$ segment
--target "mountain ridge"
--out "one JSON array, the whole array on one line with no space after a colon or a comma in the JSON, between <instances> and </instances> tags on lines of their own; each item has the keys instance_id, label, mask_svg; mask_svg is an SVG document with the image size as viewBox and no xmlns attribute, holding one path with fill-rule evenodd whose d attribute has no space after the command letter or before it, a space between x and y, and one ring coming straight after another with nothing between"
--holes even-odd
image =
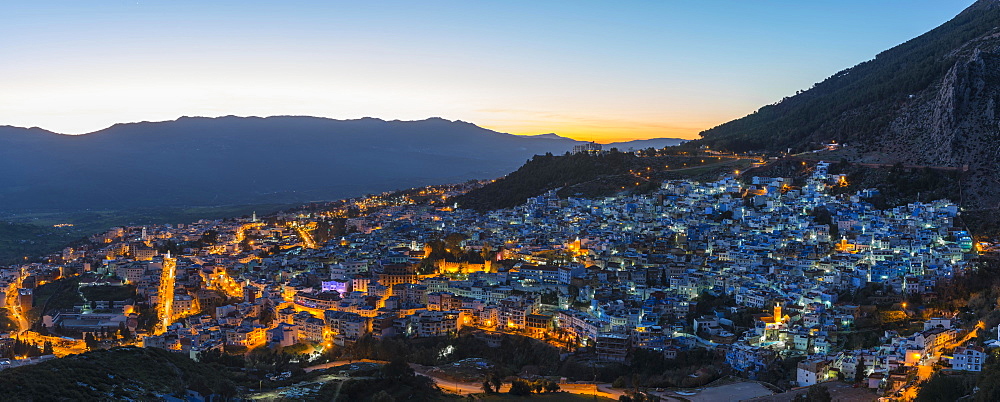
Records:
<instances>
[{"instance_id":1,"label":"mountain ridge","mask_svg":"<svg viewBox=\"0 0 1000 402\"><path fill-rule=\"evenodd\" d=\"M58 136L77 137L93 135L129 127L200 121L227 120L258 120L265 121L271 119L311 119L319 121L336 122L372 122L392 124L398 123L437 122L465 125L494 134L523 138L571 141L578 143L587 143L592 141L574 139L554 133L532 134L515 134L505 133L479 126L474 123L461 120L450 120L439 117L431 117L419 120L406 120L394 119L390 120L374 117L365 117L353 119L337 119L324 117L301 115L243 116L232 115L218 116L189 116L185 115L172 120L127 122L115 123L105 128L90 132L78 134L71 134L61 133L36 126L28 127L0 124L0 129L20 129L41 132ZM690 141L686 139L663 137L657 138L641 139L601 143L609 147L621 145L650 143L654 144L662 142L672 144Z\"/></svg>"},{"instance_id":2,"label":"mountain ridge","mask_svg":"<svg viewBox=\"0 0 1000 402\"><path fill-rule=\"evenodd\" d=\"M291 203L336 199L370 193L448 182L495 178L509 173L536 154L567 152L582 142L566 138L535 138L497 132L466 122L435 118L413 121L385 120L373 118L346 120L296 116L249 117L224 116L220 117L186 117L164 122L121 123L89 134L65 135L38 128L0 127L0 171L9 172L0 177L0 210L16 211L32 210L111 209L162 206Z\"/></svg>"}]
</instances>

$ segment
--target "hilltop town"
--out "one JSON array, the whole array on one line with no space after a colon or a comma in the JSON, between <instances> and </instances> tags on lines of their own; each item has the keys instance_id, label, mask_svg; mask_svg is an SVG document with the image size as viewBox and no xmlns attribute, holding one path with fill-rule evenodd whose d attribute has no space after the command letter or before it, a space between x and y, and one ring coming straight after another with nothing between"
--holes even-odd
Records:
<instances>
[{"instance_id":1,"label":"hilltop town","mask_svg":"<svg viewBox=\"0 0 1000 402\"><path fill-rule=\"evenodd\" d=\"M804 183L781 177L748 177L735 171L711 182L668 180L647 194L626 193L597 199L559 198L554 190L512 208L481 213L460 208L450 200L485 183L435 186L308 206L276 214L180 224L114 228L43 262L9 267L1 271L10 330L3 340L7 367L29 364L48 358L125 345L171 350L197 360L207 353L244 354L259 348L294 348L312 359L374 339L418 339L470 335L496 348L510 335L542 342L592 367L630 366L640 357L669 361L706 352L709 360L688 366L691 380L673 386L701 386L728 373L784 389L840 380L859 384L874 396L916 393L915 383L942 369L982 371L987 353L975 340L985 325L946 308L932 308L938 285L966 272L987 245L975 242L960 224L961 207L945 199L878 210L867 201L878 190L839 194L849 178L829 172L830 163L818 162ZM629 392L663 398L680 395L662 389ZM654 386L626 377L634 389ZM31 353L12 354L15 344Z\"/></svg>"}]
</instances>

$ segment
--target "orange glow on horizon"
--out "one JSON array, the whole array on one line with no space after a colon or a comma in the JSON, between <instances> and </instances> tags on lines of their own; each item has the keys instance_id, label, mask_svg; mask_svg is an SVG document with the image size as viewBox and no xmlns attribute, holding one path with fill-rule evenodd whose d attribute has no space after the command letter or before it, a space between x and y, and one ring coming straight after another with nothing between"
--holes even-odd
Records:
<instances>
[{"instance_id":1,"label":"orange glow on horizon","mask_svg":"<svg viewBox=\"0 0 1000 402\"><path fill-rule=\"evenodd\" d=\"M676 138L688 140L699 139L702 131L741 116L705 116L701 119L675 123L649 120L642 117L615 118L583 120L572 116L557 116L542 120L535 120L531 116L515 115L495 120L491 114L474 113L470 116L448 115L444 119L465 121L490 130L522 136L532 136L553 133L559 136L580 141L591 141L602 144L661 138ZM313 113L232 113L228 114L210 113L182 113L172 116L170 112L165 112L162 117L130 118L124 117L109 119L105 117L102 122L81 123L73 123L71 118L67 117L67 121L50 124L30 124L26 122L13 122L13 125L27 127L36 126L57 133L67 135L80 135L94 133L110 127L114 124L128 124L142 121L159 122L173 121L183 116L193 116L213 118L231 115L242 117L253 116L261 117L285 115L310 116L334 119L358 119L364 116L325 116ZM428 115L422 118L398 119L404 121L417 121L432 117ZM370 116L386 120L395 120L394 116ZM615 114L612 110L607 114Z\"/></svg>"},{"instance_id":2,"label":"orange glow on horizon","mask_svg":"<svg viewBox=\"0 0 1000 402\"><path fill-rule=\"evenodd\" d=\"M706 123L703 128L668 128L644 127L642 123L637 123L635 129L621 128L587 127L561 127L557 124L553 124L548 129L540 127L534 131L527 131L523 129L498 125L482 126L486 128L500 132L506 132L517 135L526 136L537 135L545 133L554 133L559 136L581 141L591 141L602 144L660 138L678 138L688 140L700 139L700 132L719 123Z\"/></svg>"}]
</instances>

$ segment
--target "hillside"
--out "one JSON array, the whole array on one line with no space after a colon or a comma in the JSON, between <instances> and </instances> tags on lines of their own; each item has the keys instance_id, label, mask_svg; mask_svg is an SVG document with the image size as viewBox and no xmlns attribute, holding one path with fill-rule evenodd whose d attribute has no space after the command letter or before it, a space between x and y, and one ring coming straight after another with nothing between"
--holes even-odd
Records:
<instances>
[{"instance_id":1,"label":"hillside","mask_svg":"<svg viewBox=\"0 0 1000 402\"><path fill-rule=\"evenodd\" d=\"M4 400L15 401L68 400L78 401L159 400L165 395L176 395L183 396L186 390L194 390L204 395L215 394L231 397L238 393L231 373L208 364L200 364L182 355L157 348L117 348L109 350L90 352L22 367L0 371L0 395L4 395Z\"/></svg>"},{"instance_id":2,"label":"hillside","mask_svg":"<svg viewBox=\"0 0 1000 402\"><path fill-rule=\"evenodd\" d=\"M515 169L525 160L537 154L565 152L581 142L553 135L526 137L495 132L464 122L434 118L418 121L386 121L378 119L338 120L310 117L229 117L213 118L183 118L169 122L119 124L97 132L76 136L61 135L36 128L0 127L0 196L0 211L113 209L170 206L207 206L240 204L293 203L334 199L415 186L498 177Z\"/></svg>"},{"instance_id":3,"label":"hillside","mask_svg":"<svg viewBox=\"0 0 1000 402\"><path fill-rule=\"evenodd\" d=\"M878 208L883 209L914 202L947 199L957 202L962 201L961 180L961 172L954 170L907 167L903 165L873 167L845 162L831 164L829 170L830 174L846 174L848 179L846 185L830 190L835 194L853 194L865 189L878 188L878 195L866 199ZM812 160L790 157L760 167L746 170L741 179L749 182L753 176L792 178L795 186L802 185L815 169L816 161Z\"/></svg>"},{"instance_id":4,"label":"hillside","mask_svg":"<svg viewBox=\"0 0 1000 402\"><path fill-rule=\"evenodd\" d=\"M86 234L71 229L63 228L44 227L28 224L4 222L0 221L0 265L9 264L21 261L26 257L32 257L49 253L56 251L73 242L82 239Z\"/></svg>"},{"instance_id":5,"label":"hillside","mask_svg":"<svg viewBox=\"0 0 1000 402\"><path fill-rule=\"evenodd\" d=\"M874 59L842 71L804 91L762 108L750 115L704 131L700 140L691 142L689 146L707 146L738 151L754 150L781 152L791 148L794 153L816 148L818 144L832 141L847 144L849 149L836 157L872 163L941 166L969 168L962 181L966 205L980 208L995 207L1000 201L1000 181L996 180L994 172L1000 161L1000 114L996 113L996 104L1000 99L1000 0L980 0L948 22L927 33L877 55Z\"/></svg>"},{"instance_id":6,"label":"hillside","mask_svg":"<svg viewBox=\"0 0 1000 402\"><path fill-rule=\"evenodd\" d=\"M665 179L717 179L721 174L744 168L750 164L747 160L725 159L707 155L683 155L653 154L640 156L633 153L608 152L597 155L579 154L555 156L550 154L536 156L514 172L489 184L452 199L464 208L482 211L512 207L522 204L530 197L535 197L557 188L560 196L596 197L611 195L622 191L637 192L647 192L656 187Z\"/></svg>"}]
</instances>

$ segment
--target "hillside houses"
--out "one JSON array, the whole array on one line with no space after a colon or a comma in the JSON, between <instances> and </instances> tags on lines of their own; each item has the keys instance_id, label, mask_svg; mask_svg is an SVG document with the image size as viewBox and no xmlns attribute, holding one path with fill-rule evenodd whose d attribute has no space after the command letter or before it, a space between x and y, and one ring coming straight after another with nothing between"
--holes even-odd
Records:
<instances>
[{"instance_id":1,"label":"hillside houses","mask_svg":"<svg viewBox=\"0 0 1000 402\"><path fill-rule=\"evenodd\" d=\"M714 182L667 181L651 194L625 194L599 199L559 198L554 191L529 199L519 207L481 214L438 204L417 203L403 196L378 195L308 212L285 212L263 220L248 218L135 228L120 228L94 237L96 248L75 250L68 257L103 256L92 270L136 285L143 304L155 307L164 305L164 267L174 267L172 324L145 334L144 344L193 353L226 345L234 346L347 345L367 336L435 337L452 334L465 328L530 336L568 347L593 346L602 361L625 361L633 349L642 348L670 355L692 348L719 349L729 367L750 377L780 357L797 356L809 358L797 368L802 385L823 381L833 372L854 373L862 360L867 373L882 373L886 379L895 368L916 365L938 356L964 335L946 318L931 320L926 329L908 337L889 336L876 350L841 350L836 335L851 330L862 308L838 301L838 295L878 283L891 290L888 299L903 294L929 294L935 282L965 270L972 245L968 233L955 228L959 209L946 199L879 210L856 194L834 195L829 191L844 180L820 164L801 187L784 178L753 177L744 182L731 175ZM307 232L331 217L346 218L348 209L367 212L352 215L344 232L324 244L314 244ZM975 352L952 358L968 369L975 368ZM426 260L434 243L448 256L435 261ZM710 299L732 304L709 309L698 306Z\"/></svg>"}]
</instances>

